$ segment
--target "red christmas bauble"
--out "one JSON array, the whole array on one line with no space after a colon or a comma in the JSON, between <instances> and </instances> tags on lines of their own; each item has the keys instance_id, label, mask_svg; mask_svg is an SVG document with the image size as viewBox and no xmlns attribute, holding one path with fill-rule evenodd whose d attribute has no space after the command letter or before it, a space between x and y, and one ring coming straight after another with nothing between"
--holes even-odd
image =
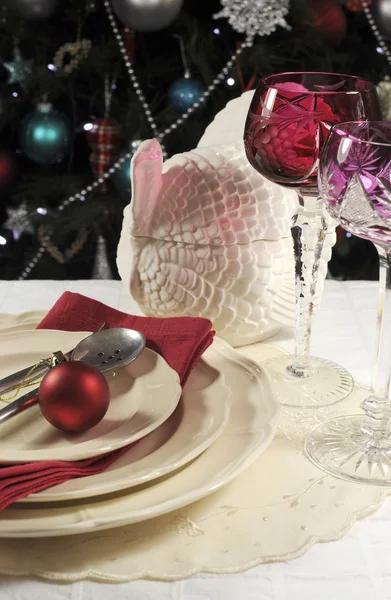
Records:
<instances>
[{"instance_id":1,"label":"red christmas bauble","mask_svg":"<svg viewBox=\"0 0 391 600\"><path fill-rule=\"evenodd\" d=\"M346 9L347 9L352 12L363 12L364 9L361 0L348 0L344 5ZM364 4L369 7L371 4L372 0L364 0Z\"/></svg>"},{"instance_id":2,"label":"red christmas bauble","mask_svg":"<svg viewBox=\"0 0 391 600\"><path fill-rule=\"evenodd\" d=\"M94 426L102 420L108 409L110 398L110 391L108 383L104 376L98 369L80 361L69 361L61 364L53 368L42 380L39 390L39 403L42 414L53 426L63 431L78 433L86 431Z\"/></svg>"},{"instance_id":3,"label":"red christmas bauble","mask_svg":"<svg viewBox=\"0 0 391 600\"><path fill-rule=\"evenodd\" d=\"M15 155L11 152L5 148L0 147L0 198L9 194L10 194L13 188L17 181L18 175L18 163Z\"/></svg>"},{"instance_id":4,"label":"red christmas bauble","mask_svg":"<svg viewBox=\"0 0 391 600\"><path fill-rule=\"evenodd\" d=\"M130 62L134 62L135 48L135 34L134 30L130 28L125 26L123 30L123 38L128 58Z\"/></svg>"},{"instance_id":5,"label":"red christmas bauble","mask_svg":"<svg viewBox=\"0 0 391 600\"><path fill-rule=\"evenodd\" d=\"M310 26L325 43L332 47L336 47L344 40L346 33L346 16L341 6L334 0L311 0L310 7L310 14L309 19L303 20L303 24Z\"/></svg>"}]
</instances>

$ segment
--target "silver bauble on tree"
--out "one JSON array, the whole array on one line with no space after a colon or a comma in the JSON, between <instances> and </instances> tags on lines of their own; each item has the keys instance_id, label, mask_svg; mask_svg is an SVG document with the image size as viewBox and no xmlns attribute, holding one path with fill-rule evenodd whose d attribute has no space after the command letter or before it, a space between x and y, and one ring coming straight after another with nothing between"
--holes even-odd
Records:
<instances>
[{"instance_id":1,"label":"silver bauble on tree","mask_svg":"<svg viewBox=\"0 0 391 600\"><path fill-rule=\"evenodd\" d=\"M373 0L371 7L373 17L383 36L387 40L391 40L391 0Z\"/></svg>"},{"instance_id":2,"label":"silver bauble on tree","mask_svg":"<svg viewBox=\"0 0 391 600\"><path fill-rule=\"evenodd\" d=\"M112 0L113 9L120 21L129 27L137 31L146 32L158 31L168 26L178 15L181 10L183 4L183 0Z\"/></svg>"},{"instance_id":3,"label":"silver bauble on tree","mask_svg":"<svg viewBox=\"0 0 391 600\"><path fill-rule=\"evenodd\" d=\"M7 0L7 6L15 10L26 19L44 19L50 17L56 10L59 0Z\"/></svg>"}]
</instances>

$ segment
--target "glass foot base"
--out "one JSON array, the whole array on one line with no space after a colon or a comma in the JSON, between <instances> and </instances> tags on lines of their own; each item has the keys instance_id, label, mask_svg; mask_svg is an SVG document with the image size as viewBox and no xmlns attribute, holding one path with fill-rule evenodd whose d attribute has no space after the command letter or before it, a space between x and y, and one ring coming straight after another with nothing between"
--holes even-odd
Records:
<instances>
[{"instance_id":1,"label":"glass foot base","mask_svg":"<svg viewBox=\"0 0 391 600\"><path fill-rule=\"evenodd\" d=\"M329 420L314 428L308 435L305 441L305 451L310 460L318 467L324 471L341 479L358 483L371 484L381 486L391 486L391 431L384 432L374 427L379 427L379 421L375 421L363 415L352 415Z\"/></svg>"},{"instance_id":2,"label":"glass foot base","mask_svg":"<svg viewBox=\"0 0 391 600\"><path fill-rule=\"evenodd\" d=\"M354 381L350 374L342 367L328 360L312 357L310 361L310 369L311 375L307 377L298 377L288 372L292 362L292 356L274 358L265 362L264 365L273 381L275 391L282 405L299 408L314 409L335 404L348 396L354 388Z\"/></svg>"}]
</instances>

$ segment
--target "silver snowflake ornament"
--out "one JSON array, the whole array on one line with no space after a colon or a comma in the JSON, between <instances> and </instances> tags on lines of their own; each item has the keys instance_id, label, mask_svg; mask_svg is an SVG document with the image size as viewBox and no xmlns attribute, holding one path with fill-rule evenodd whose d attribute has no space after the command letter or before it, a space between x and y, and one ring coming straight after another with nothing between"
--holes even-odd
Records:
<instances>
[{"instance_id":1,"label":"silver snowflake ornament","mask_svg":"<svg viewBox=\"0 0 391 600\"><path fill-rule=\"evenodd\" d=\"M7 208L7 219L4 224L5 228L12 231L15 240L19 239L20 235L24 232L31 234L35 231L31 222L30 213L27 209L25 201L21 205L14 209Z\"/></svg>"},{"instance_id":2,"label":"silver snowflake ornament","mask_svg":"<svg viewBox=\"0 0 391 600\"><path fill-rule=\"evenodd\" d=\"M8 84L12 84L19 83L22 87L26 87L26 81L32 72L33 66L33 60L24 60L18 48L15 46L13 60L8 62L4 62L4 66L10 74L8 81Z\"/></svg>"},{"instance_id":3,"label":"silver snowflake ornament","mask_svg":"<svg viewBox=\"0 0 391 600\"><path fill-rule=\"evenodd\" d=\"M290 29L285 19L289 11L290 0L221 0L222 10L214 16L215 19L222 18L227 18L233 29L239 33L245 34L247 39L251 40L257 35L263 36L269 35L275 31L278 26L281 26Z\"/></svg>"}]
</instances>

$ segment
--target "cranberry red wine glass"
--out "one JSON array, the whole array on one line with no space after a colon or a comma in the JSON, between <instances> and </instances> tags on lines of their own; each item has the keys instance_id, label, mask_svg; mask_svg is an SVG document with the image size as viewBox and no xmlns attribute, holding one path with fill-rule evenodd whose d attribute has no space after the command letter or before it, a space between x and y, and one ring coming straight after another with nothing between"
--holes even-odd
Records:
<instances>
[{"instance_id":1,"label":"cranberry red wine glass","mask_svg":"<svg viewBox=\"0 0 391 600\"><path fill-rule=\"evenodd\" d=\"M298 210L292 221L292 233L295 263L296 323L294 356L269 360L268 367L275 384L276 391L282 404L299 407L314 408L335 403L347 396L353 388L353 380L347 371L333 362L309 356L313 306L319 262L327 229L327 222L323 210L322 201L318 197L317 175L319 160L332 125L345 121L361 121L381 118L375 87L372 82L351 76L331 73L299 72L271 75L263 78L258 86L251 103L246 121L244 138L246 154L252 166L270 181L296 189L299 199Z\"/></svg>"},{"instance_id":2,"label":"cranberry red wine glass","mask_svg":"<svg viewBox=\"0 0 391 600\"><path fill-rule=\"evenodd\" d=\"M322 469L336 476L349 480L391 487L391 412L390 389L391 367L391 276L390 266L391 250L391 122L380 122L344 123L333 128L321 158L319 173L319 190L332 217L338 220L345 229L357 236L372 241L379 252L380 268L377 343L371 392L361 405L363 411L360 415L345 416L327 421L315 428L307 437L306 450L309 457Z\"/></svg>"}]
</instances>

